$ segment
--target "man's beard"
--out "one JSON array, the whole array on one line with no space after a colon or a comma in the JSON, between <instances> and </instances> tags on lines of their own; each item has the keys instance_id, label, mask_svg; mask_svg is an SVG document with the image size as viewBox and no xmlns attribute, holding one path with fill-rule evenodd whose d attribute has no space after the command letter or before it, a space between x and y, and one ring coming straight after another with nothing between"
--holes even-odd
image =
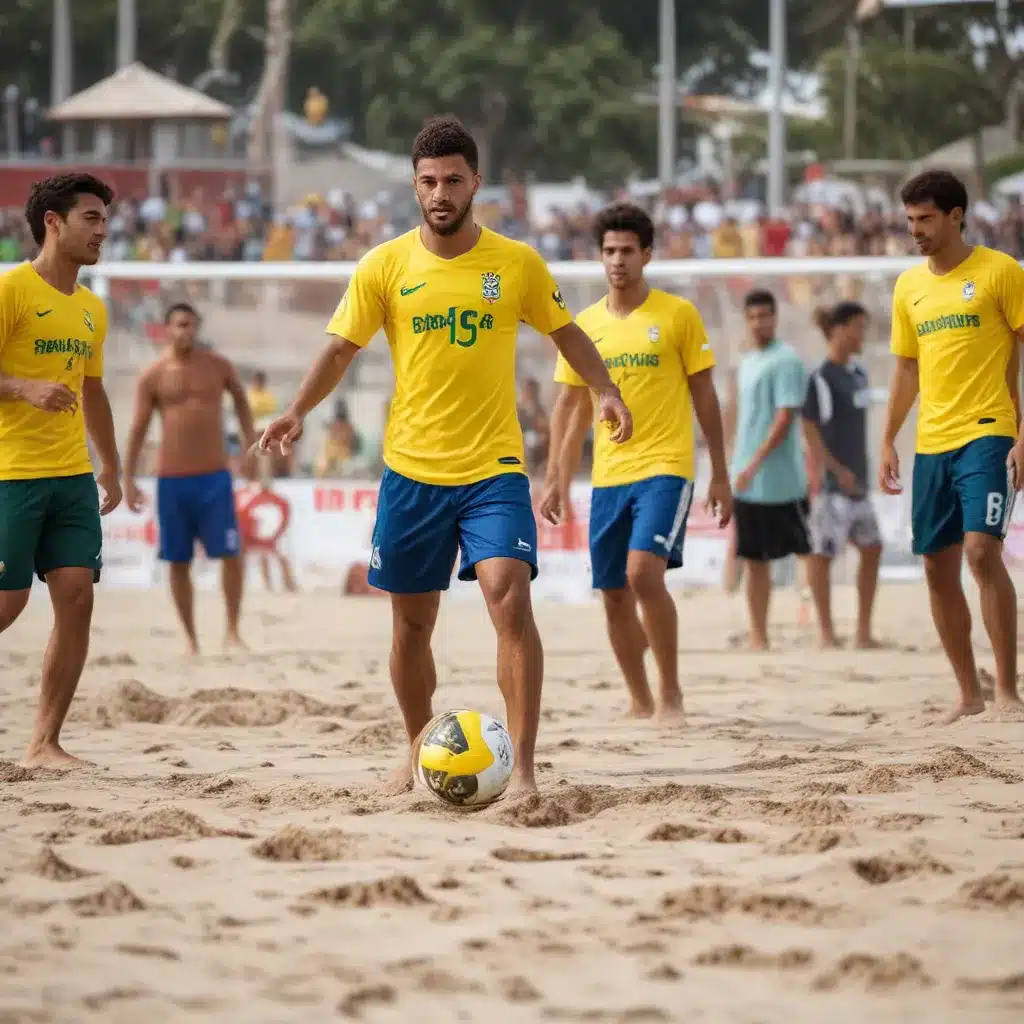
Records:
<instances>
[{"instance_id":1,"label":"man's beard","mask_svg":"<svg viewBox=\"0 0 1024 1024\"><path fill-rule=\"evenodd\" d=\"M447 223L440 225L435 225L425 208L421 205L421 212L426 222L437 235L444 237L450 236L458 232L465 222L472 209L472 200L470 200L462 211L458 211Z\"/></svg>"}]
</instances>

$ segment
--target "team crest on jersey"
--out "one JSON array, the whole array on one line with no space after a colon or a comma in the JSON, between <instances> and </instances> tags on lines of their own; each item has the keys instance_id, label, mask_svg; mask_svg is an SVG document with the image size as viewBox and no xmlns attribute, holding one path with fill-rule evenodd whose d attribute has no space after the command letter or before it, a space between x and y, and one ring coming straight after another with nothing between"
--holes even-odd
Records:
<instances>
[{"instance_id":1,"label":"team crest on jersey","mask_svg":"<svg viewBox=\"0 0 1024 1024\"><path fill-rule=\"evenodd\" d=\"M84 323L86 327L90 332L94 332L94 324L90 313L87 309L84 313Z\"/></svg>"},{"instance_id":2,"label":"team crest on jersey","mask_svg":"<svg viewBox=\"0 0 1024 1024\"><path fill-rule=\"evenodd\" d=\"M660 328L656 325L653 326L649 327L648 334L649 341L653 343L660 341Z\"/></svg>"},{"instance_id":3,"label":"team crest on jersey","mask_svg":"<svg viewBox=\"0 0 1024 1024\"><path fill-rule=\"evenodd\" d=\"M482 274L482 297L484 301L492 304L500 299L500 275L493 272L486 272Z\"/></svg>"},{"instance_id":4,"label":"team crest on jersey","mask_svg":"<svg viewBox=\"0 0 1024 1024\"><path fill-rule=\"evenodd\" d=\"M964 283L962 290L962 297L965 302L969 302L974 298L976 289L975 283L972 281L968 281Z\"/></svg>"}]
</instances>

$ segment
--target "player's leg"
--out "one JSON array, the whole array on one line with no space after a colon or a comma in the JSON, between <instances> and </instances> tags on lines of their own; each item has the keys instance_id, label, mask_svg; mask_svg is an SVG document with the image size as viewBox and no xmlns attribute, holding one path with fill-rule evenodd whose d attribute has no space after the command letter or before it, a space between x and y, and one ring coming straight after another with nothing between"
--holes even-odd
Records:
<instances>
[{"instance_id":1,"label":"player's leg","mask_svg":"<svg viewBox=\"0 0 1024 1024\"><path fill-rule=\"evenodd\" d=\"M639 616L635 594L629 587L627 575L632 518L630 498L631 485L593 488L591 498L589 541L593 587L601 593L606 619L609 641L629 692L630 704L628 713L631 717L646 718L654 714L654 700L648 684L644 661L648 640Z\"/></svg>"},{"instance_id":2,"label":"player's leg","mask_svg":"<svg viewBox=\"0 0 1024 1024\"><path fill-rule=\"evenodd\" d=\"M172 599L186 638L186 650L191 655L197 655L199 651L194 612L194 590L191 577L191 568L198 529L198 514L192 477L160 477L157 482L157 512L159 535L159 559L167 563Z\"/></svg>"},{"instance_id":3,"label":"player's leg","mask_svg":"<svg viewBox=\"0 0 1024 1024\"><path fill-rule=\"evenodd\" d=\"M239 624L244 585L244 561L241 549L233 484L230 473L225 470L196 479L202 486L199 508L198 533L208 557L221 562L221 579L226 615L225 648L241 648L245 646L240 637Z\"/></svg>"},{"instance_id":4,"label":"player's leg","mask_svg":"<svg viewBox=\"0 0 1024 1024\"><path fill-rule=\"evenodd\" d=\"M22 480L18 481L0 481L0 634L9 628L17 619L27 605L32 584L35 554L47 508L49 492L47 481Z\"/></svg>"},{"instance_id":5,"label":"player's leg","mask_svg":"<svg viewBox=\"0 0 1024 1024\"><path fill-rule=\"evenodd\" d=\"M825 649L839 646L834 627L831 604L831 567L833 559L844 550L850 528L849 499L841 495L822 492L815 495L812 501L809 523L812 553L806 560L807 580L818 619L820 643Z\"/></svg>"},{"instance_id":6,"label":"player's leg","mask_svg":"<svg viewBox=\"0 0 1024 1024\"><path fill-rule=\"evenodd\" d=\"M540 715L543 674L543 650L532 607L530 585L537 572L537 532L527 477L520 474L505 474L459 489L458 531L462 555L459 579L478 579L496 633L498 682L505 702L509 731L515 750L515 767L508 794L515 795L536 790L534 759Z\"/></svg>"},{"instance_id":7,"label":"player's leg","mask_svg":"<svg viewBox=\"0 0 1024 1024\"><path fill-rule=\"evenodd\" d=\"M1016 492L1007 474L1006 459L1013 442L1012 438L986 437L974 441L958 452L953 463L953 479L962 507L965 557L978 586L983 620L994 654L996 671L995 698L997 704L1019 706L1021 702L1017 692L1017 601L1015 588L1003 556L1003 543L1012 515Z\"/></svg>"},{"instance_id":8,"label":"player's leg","mask_svg":"<svg viewBox=\"0 0 1024 1024\"><path fill-rule=\"evenodd\" d=\"M681 567L686 523L692 496L692 482L679 476L661 475L633 485L633 524L627 568L629 584L639 603L643 618L644 630L658 669L659 679L657 711L661 720L679 720L682 715L683 699L678 677L678 617L675 603L666 585L666 570Z\"/></svg>"},{"instance_id":9,"label":"player's leg","mask_svg":"<svg viewBox=\"0 0 1024 1024\"><path fill-rule=\"evenodd\" d=\"M413 753L418 736L431 718L436 672L430 643L440 604L440 592L448 589L458 548L457 511L452 488L420 484L386 468L379 491L368 578L370 585L391 594L393 629L390 662L391 682L403 717L410 748L384 789L388 795L409 790L413 781Z\"/></svg>"},{"instance_id":10,"label":"player's leg","mask_svg":"<svg viewBox=\"0 0 1024 1024\"><path fill-rule=\"evenodd\" d=\"M940 641L952 668L960 690L960 699L942 719L945 724L964 716L982 712L984 707L971 640L971 615L962 583L963 529L962 511L951 473L952 453L915 456L912 480L912 518L913 552L923 557L932 615Z\"/></svg>"},{"instance_id":11,"label":"player's leg","mask_svg":"<svg viewBox=\"0 0 1024 1024\"><path fill-rule=\"evenodd\" d=\"M100 576L102 539L97 486L91 474L50 480L50 499L36 551L36 571L49 588L54 618L53 629L43 658L40 701L33 733L25 757L25 764L52 766L74 765L83 763L64 751L60 744L60 733L81 677L88 651L93 608L94 586Z\"/></svg>"},{"instance_id":12,"label":"player's leg","mask_svg":"<svg viewBox=\"0 0 1024 1024\"><path fill-rule=\"evenodd\" d=\"M762 506L751 502L735 501L734 506L734 520L736 528L736 557L742 561L746 582L745 588L749 622L749 644L753 650L768 650L768 615L772 586L770 561L765 553L765 544Z\"/></svg>"},{"instance_id":13,"label":"player's leg","mask_svg":"<svg viewBox=\"0 0 1024 1024\"><path fill-rule=\"evenodd\" d=\"M859 551L857 580L858 613L855 640L856 646L861 649L872 649L879 646L874 637L872 627L873 608L877 589L882 550L881 533L872 501L868 496L854 503L850 539Z\"/></svg>"}]
</instances>

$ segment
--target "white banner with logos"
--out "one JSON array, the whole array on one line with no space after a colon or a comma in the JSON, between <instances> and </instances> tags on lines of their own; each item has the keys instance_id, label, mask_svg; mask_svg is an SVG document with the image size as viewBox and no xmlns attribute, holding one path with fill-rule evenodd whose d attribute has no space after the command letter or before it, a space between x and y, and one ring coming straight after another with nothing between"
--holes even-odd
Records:
<instances>
[{"instance_id":1,"label":"white banner with logos","mask_svg":"<svg viewBox=\"0 0 1024 1024\"><path fill-rule=\"evenodd\" d=\"M269 491L239 480L236 485L240 529L250 565L249 586L263 587L260 562L267 564L272 586L280 586L282 560L286 560L300 589L328 588L349 593L377 593L365 585L378 492L377 481L289 480L276 480ZM540 574L534 585L535 598L580 602L592 600L587 539L590 486L579 482L572 490L572 516L559 527L538 520ZM138 516L123 506L104 518L103 586L119 589L148 588L164 583L167 569L158 559L158 533L154 504L155 480L140 482L150 501ZM670 586L719 584L729 542L729 530L721 530L703 509L700 487L687 524L684 568L669 574ZM909 498L875 495L874 500L885 543L883 576L890 579L921 579L921 562L910 554ZM1024 510L1017 509L1006 544L1009 561L1024 564ZM198 545L194 574L200 588L217 585L217 566L206 559ZM455 599L478 595L478 586L453 580L450 592Z\"/></svg>"}]
</instances>

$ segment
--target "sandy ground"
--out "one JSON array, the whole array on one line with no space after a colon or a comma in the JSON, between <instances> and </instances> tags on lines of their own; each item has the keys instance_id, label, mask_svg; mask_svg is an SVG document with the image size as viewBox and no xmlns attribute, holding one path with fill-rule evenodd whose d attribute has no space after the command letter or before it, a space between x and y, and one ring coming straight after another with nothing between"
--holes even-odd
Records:
<instances>
[{"instance_id":1,"label":"sandy ground","mask_svg":"<svg viewBox=\"0 0 1024 1024\"><path fill-rule=\"evenodd\" d=\"M69 748L102 766L69 775L16 767L31 720L48 608L39 600L3 641L0 675L0 1021L109 1022L471 1021L689 1021L804 1024L1021 1021L1024 1008L1024 724L985 716L940 730L926 725L953 693L919 587L891 586L880 596L879 633L895 643L886 651L819 653L798 623L792 593L777 600L777 651L761 656L730 649L729 636L743 624L738 600L710 593L680 599L688 727L671 731L622 719L624 699L596 607L539 609L548 662L538 798L459 814L421 791L387 802L372 793L399 751L402 738L387 678L389 614L380 600L254 594L246 612L252 654L185 661L164 595L101 593L91 660L65 736ZM441 680L437 708L467 705L497 713L492 638L482 607L445 607L437 642ZM221 622L217 596L199 597L207 644L214 651ZM840 594L837 612L852 610L852 594Z\"/></svg>"}]
</instances>

